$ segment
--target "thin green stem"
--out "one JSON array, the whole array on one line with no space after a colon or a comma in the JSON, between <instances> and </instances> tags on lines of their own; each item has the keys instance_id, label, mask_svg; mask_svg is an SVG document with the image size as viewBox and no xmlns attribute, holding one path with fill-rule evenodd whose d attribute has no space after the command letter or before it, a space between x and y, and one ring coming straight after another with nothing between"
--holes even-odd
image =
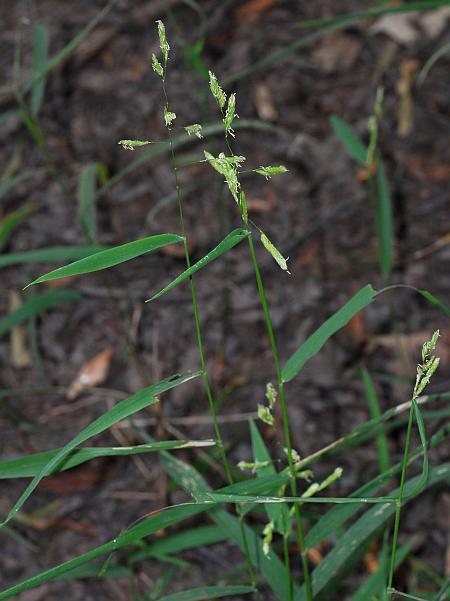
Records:
<instances>
[{"instance_id":1,"label":"thin green stem","mask_svg":"<svg viewBox=\"0 0 450 601\"><path fill-rule=\"evenodd\" d=\"M225 450L216 411L216 405L209 379L206 364L199 315L198 305L196 291L192 275L189 279L199 354L201 368L203 375L203 381L209 404L210 413L212 418L215 435L216 443L219 450L227 478L230 484L234 483L230 465ZM191 265L186 228L185 225L182 200L182 195L176 162L173 142L172 129L169 123L167 126L171 158L172 169L174 173L178 208L184 246L185 261L188 269ZM243 543L251 584L256 592L256 579L251 559L247 535L245 530L242 512L237 504L236 509L238 515ZM165 73L166 65L164 65L164 76L162 79L162 85L166 109L169 110L169 106L168 97L165 85Z\"/></svg>"},{"instance_id":2,"label":"thin green stem","mask_svg":"<svg viewBox=\"0 0 450 601\"><path fill-rule=\"evenodd\" d=\"M259 294L275 367L280 401L282 414L282 418L285 441L287 449L289 468L291 474L290 485L292 496L298 496L295 466L292 457L292 447L287 410L287 406L278 353L276 342L264 287L261 276L251 235L247 237L249 246ZM301 557L305 587L308 601L312 601L313 597L312 586L306 551L305 540L301 518L301 509L299 503L294 506L297 531L297 538ZM248 228L248 220L246 224Z\"/></svg>"},{"instance_id":3,"label":"thin green stem","mask_svg":"<svg viewBox=\"0 0 450 601\"><path fill-rule=\"evenodd\" d=\"M405 448L403 457L402 466L400 485L398 498L396 502L396 510L393 535L392 548L390 566L387 590L388 594L388 599L392 599L392 587L395 568L395 563L397 546L402 502L408 462L414 411L414 403L412 403L409 413Z\"/></svg>"},{"instance_id":4,"label":"thin green stem","mask_svg":"<svg viewBox=\"0 0 450 601\"><path fill-rule=\"evenodd\" d=\"M284 435L287 450L289 469L291 474L290 485L292 496L298 496L296 476L296 472L292 456L292 446L286 400L277 346L275 338L269 309L262 279L254 247L252 235L251 232L247 238L248 242L259 295L261 303L275 368L279 395L282 415L282 419ZM302 564L303 575L307 597L307 601L313 601L312 585L305 543L305 538L301 518L301 509L299 504L294 504L294 510L297 538ZM225 140L228 150L231 156L234 154L230 144L228 133L224 127ZM246 227L249 231L249 221L247 210L242 215ZM293 588L292 578L290 568L289 571L289 589ZM222 117L224 117L223 110Z\"/></svg>"}]
</instances>

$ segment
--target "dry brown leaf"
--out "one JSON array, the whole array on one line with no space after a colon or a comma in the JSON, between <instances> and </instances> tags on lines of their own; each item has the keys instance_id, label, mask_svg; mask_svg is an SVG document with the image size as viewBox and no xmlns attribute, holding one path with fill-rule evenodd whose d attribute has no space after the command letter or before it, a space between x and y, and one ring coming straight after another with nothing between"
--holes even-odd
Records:
<instances>
[{"instance_id":1,"label":"dry brown leaf","mask_svg":"<svg viewBox=\"0 0 450 601\"><path fill-rule=\"evenodd\" d=\"M450 7L442 7L442 8L423 13L420 16L420 26L423 30L428 38L436 38L445 30L447 23L450 18Z\"/></svg>"},{"instance_id":2,"label":"dry brown leaf","mask_svg":"<svg viewBox=\"0 0 450 601\"><path fill-rule=\"evenodd\" d=\"M67 397L71 400L75 399L84 389L98 385L104 382L107 378L111 361L113 354L113 349L109 347L84 364L77 376L70 386L67 393Z\"/></svg>"},{"instance_id":3,"label":"dry brown leaf","mask_svg":"<svg viewBox=\"0 0 450 601\"><path fill-rule=\"evenodd\" d=\"M238 8L237 8L234 14L236 20L255 19L263 13L270 9L274 5L274 0L249 0Z\"/></svg>"},{"instance_id":4,"label":"dry brown leaf","mask_svg":"<svg viewBox=\"0 0 450 601\"><path fill-rule=\"evenodd\" d=\"M28 339L27 328L23 323L15 326L11 329L10 336L11 359L13 366L19 369L27 368L32 365L32 358L28 348ZM20 294L17 290L10 290L9 295L9 310L11 313L17 310L22 304L22 298Z\"/></svg>"},{"instance_id":5,"label":"dry brown leaf","mask_svg":"<svg viewBox=\"0 0 450 601\"><path fill-rule=\"evenodd\" d=\"M343 70L348 70L354 65L362 48L361 42L355 37L342 33L332 33L324 38L312 55L313 60L325 73L332 73L338 69Z\"/></svg>"},{"instance_id":6,"label":"dry brown leaf","mask_svg":"<svg viewBox=\"0 0 450 601\"><path fill-rule=\"evenodd\" d=\"M322 554L317 547L313 547L315 548L308 549L307 553L308 557L312 563L316 566L318 566L323 560L323 556Z\"/></svg>"},{"instance_id":7,"label":"dry brown leaf","mask_svg":"<svg viewBox=\"0 0 450 601\"><path fill-rule=\"evenodd\" d=\"M428 12L428 14L417 11L409 13L391 14L387 14L381 17L370 27L370 31L374 33L383 33L399 44L406 45L412 44L425 36L430 39L436 38L443 32L450 17L450 7L443 7L440 9Z\"/></svg>"},{"instance_id":8,"label":"dry brown leaf","mask_svg":"<svg viewBox=\"0 0 450 601\"><path fill-rule=\"evenodd\" d=\"M397 84L396 89L399 96L399 103L397 117L398 126L397 127L398 135L403 138L411 133L413 126L413 100L411 91L415 75L419 65L418 61L414 59L403 60L400 66L400 78Z\"/></svg>"},{"instance_id":9,"label":"dry brown leaf","mask_svg":"<svg viewBox=\"0 0 450 601\"><path fill-rule=\"evenodd\" d=\"M370 31L376 34L381 33L386 35L399 44L408 45L414 43L421 34L415 25L415 17L417 13L401 13L399 14L388 14L381 17L370 27Z\"/></svg>"},{"instance_id":10,"label":"dry brown leaf","mask_svg":"<svg viewBox=\"0 0 450 601\"><path fill-rule=\"evenodd\" d=\"M160 249L160 251L168 256L176 258L180 258L180 259L185 257L185 253L184 244L180 243L175 244L170 244L165 246ZM188 250L190 254L196 247L196 242L191 236L188 240Z\"/></svg>"},{"instance_id":11,"label":"dry brown leaf","mask_svg":"<svg viewBox=\"0 0 450 601\"><path fill-rule=\"evenodd\" d=\"M277 205L276 197L273 190L269 190L267 194L265 199L259 198L249 198L247 201L247 207L249 212L260 213L269 213L275 209Z\"/></svg>"},{"instance_id":12,"label":"dry brown leaf","mask_svg":"<svg viewBox=\"0 0 450 601\"><path fill-rule=\"evenodd\" d=\"M379 567L378 554L379 556L379 547L377 543L373 543L365 555L363 560L367 570L371 575L378 571Z\"/></svg>"},{"instance_id":13,"label":"dry brown leaf","mask_svg":"<svg viewBox=\"0 0 450 601\"><path fill-rule=\"evenodd\" d=\"M350 320L347 326L351 336L352 340L357 344L363 344L367 342L370 338L370 334L365 326L364 316L362 310L353 316Z\"/></svg>"},{"instance_id":14,"label":"dry brown leaf","mask_svg":"<svg viewBox=\"0 0 450 601\"><path fill-rule=\"evenodd\" d=\"M255 88L254 101L257 112L260 119L270 121L275 121L278 116L278 112L273 102L269 87L263 83L258 83Z\"/></svg>"}]
</instances>

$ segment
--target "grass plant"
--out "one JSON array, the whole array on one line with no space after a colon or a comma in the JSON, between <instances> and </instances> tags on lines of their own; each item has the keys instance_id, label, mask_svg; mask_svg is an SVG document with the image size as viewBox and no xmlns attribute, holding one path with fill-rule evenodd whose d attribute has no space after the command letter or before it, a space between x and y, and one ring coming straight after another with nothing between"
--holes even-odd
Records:
<instances>
[{"instance_id":1,"label":"grass plant","mask_svg":"<svg viewBox=\"0 0 450 601\"><path fill-rule=\"evenodd\" d=\"M283 364L258 258L257 244L273 257L273 266L290 278L288 261L269 237L250 217L241 176L246 157L236 154L233 147L240 128L253 127L270 130L270 126L237 117L238 95L225 91L225 85L286 56L289 52L359 19L409 9L405 7L376 8L324 22L310 22L307 26L324 28L222 82L209 70L209 91L218 110L218 124L185 123L182 135L174 136L174 123L179 119L172 109L166 76L172 54L163 21L157 21L160 52L151 56L151 65L161 84L167 141L121 139L122 148L140 153L123 171L109 178L103 165L93 162L82 169L78 189L78 217L86 239L86 246L44 249L0 255L0 267L54 261L73 261L33 280L25 287L108 269L175 243L183 246L185 267L180 274L150 296L146 309L185 281L189 286L200 368L170 375L124 399L79 432L62 447L0 463L0 479L31 478L0 524L0 529L18 536L13 527L25 519L26 502L44 478L100 457L157 453L171 482L188 493L190 500L142 517L131 525L124 524L112 539L68 561L42 571L0 592L0 601L56 579L105 578L126 574L134 583L134 566L150 557L166 568L154 588L143 595L135 586L134 601L149 599L164 601L195 601L246 595L262 600L268 588L279 601L307 601L348 598L352 601L378 601L397 598L425 599L400 589L395 570L407 562L417 539L399 540L402 507L432 487L450 481L450 463L432 464L429 451L447 443L450 435L449 409L428 412L428 404L448 401L450 393L423 394L440 361L433 355L438 342L438 331L424 344L411 400L382 413L372 377L366 367L361 371L371 419L307 457L302 457L292 444L292 426L286 388L324 345L356 315L374 302L383 302L384 294L403 286L411 289L448 317L450 308L428 291L400 284L376 290L368 283L324 321ZM218 417L218 404L209 373L202 329L202 314L195 283L195 274L242 243L246 244L272 359L274 386L268 377L265 400L254 399L259 423L249 422L253 459L232 465ZM105 191L147 159L166 153L171 160L180 233L162 233L108 248L98 245L95 202ZM205 144L201 141L219 133L222 137L223 152L204 150L204 158L228 191L226 200L235 204L240 226L233 229L196 263L191 259L177 152L184 144ZM85 443L125 419L164 400L164 393L200 377L208 404L214 440L155 441L143 430L134 426L135 434L143 443L125 447L84 447ZM369 125L369 143L367 147L339 117L332 117L332 126L350 155L369 171L368 188L373 202L382 282L390 276L392 269L392 224L389 191L378 142L383 94L379 91ZM45 76L58 65L111 9L115 2L109 2L101 13L63 50L48 59L48 34L42 27L35 30L34 75L23 87L17 75L14 90L24 122L40 147L45 149L45 138L37 120L45 92ZM217 581L172 594L167 591L176 576L173 564L182 569L187 563L177 555L190 548L230 542L242 551L245 567ZM329 468L326 461L374 441L378 449L379 475L344 496L335 496L333 487L343 474L341 467ZM61 303L79 301L80 294L67 290L54 290L30 295L16 312L0 321L0 337L12 328ZM214 490L208 482L209 474L176 457L177 449L214 449L227 480ZM381 543L377 569L358 587L345 579L359 564L373 541ZM407 428L402 459L399 463L387 444L392 428ZM256 177L282 177L287 170L284 165L255 165L244 171ZM183 41L183 49L192 67L205 76L201 44L191 46ZM12 216L0 232L0 239L6 243L13 229L32 211L29 207ZM282 460L270 451L260 428L272 428L284 453ZM7 181L0 183L0 196L34 173L9 171ZM449 580L438 577L435 601L448 598ZM211 522L182 529L183 522L205 513ZM328 540L334 545L316 566L311 560ZM420 10L445 5L441 2L416 2L408 8ZM201 15L204 41L204 14L193 0L187 3ZM126 560L113 566L115 552L122 550ZM414 424L419 434L419 445L412 450ZM418 464L422 469L408 479L407 469ZM438 418L440 427L427 437L427 430ZM162 539L152 535L172 527ZM0 399L19 392L0 391ZM392 543L389 536L393 519Z\"/></svg>"}]
</instances>

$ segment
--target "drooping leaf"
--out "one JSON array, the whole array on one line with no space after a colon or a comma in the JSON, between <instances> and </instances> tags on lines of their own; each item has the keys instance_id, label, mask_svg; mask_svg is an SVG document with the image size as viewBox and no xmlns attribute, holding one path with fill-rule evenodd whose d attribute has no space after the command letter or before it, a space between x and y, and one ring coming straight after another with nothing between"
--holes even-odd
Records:
<instances>
[{"instance_id":1,"label":"drooping leaf","mask_svg":"<svg viewBox=\"0 0 450 601\"><path fill-rule=\"evenodd\" d=\"M423 297L442 311L446 316L450 317L450 308L441 301L427 290L423 290L417 289L417 290Z\"/></svg>"},{"instance_id":2,"label":"drooping leaf","mask_svg":"<svg viewBox=\"0 0 450 601\"><path fill-rule=\"evenodd\" d=\"M74 449L93 437L109 428L113 425L146 407L158 402L158 395L194 378L199 376L201 372L187 372L172 376L144 389L132 396L120 402L110 410L90 424L71 440L55 455L49 461L35 476L8 513L6 519L1 523L0 527L6 525L20 509L44 477L52 472Z\"/></svg>"},{"instance_id":3,"label":"drooping leaf","mask_svg":"<svg viewBox=\"0 0 450 601\"><path fill-rule=\"evenodd\" d=\"M57 290L34 295L25 300L18 309L0 321L0 338L4 335L13 327L32 317L38 316L49 309L60 304L79 300L80 294L65 290Z\"/></svg>"},{"instance_id":4,"label":"drooping leaf","mask_svg":"<svg viewBox=\"0 0 450 601\"><path fill-rule=\"evenodd\" d=\"M331 126L343 144L349 155L364 166L366 165L367 150L364 145L345 122L335 115L333 115L330 119Z\"/></svg>"},{"instance_id":5,"label":"drooping leaf","mask_svg":"<svg viewBox=\"0 0 450 601\"><path fill-rule=\"evenodd\" d=\"M222 240L217 246L201 259L181 274L161 290L146 301L149 302L154 300L160 297L173 288L216 259L235 246L249 235L248 230L239 229L235 229Z\"/></svg>"},{"instance_id":6,"label":"drooping leaf","mask_svg":"<svg viewBox=\"0 0 450 601\"><path fill-rule=\"evenodd\" d=\"M26 287L40 283L61 278L89 273L105 269L122 263L170 244L181 242L183 237L173 234L161 234L152 236L107 249L86 257L68 265L59 268L39 277L26 286Z\"/></svg>"},{"instance_id":7,"label":"drooping leaf","mask_svg":"<svg viewBox=\"0 0 450 601\"><path fill-rule=\"evenodd\" d=\"M197 447L211 446L215 444L212 440L196 441L184 441L180 440L172 441L168 440L140 445L125 447L89 447L75 449L68 454L64 460L60 461L51 473L52 474L70 469L88 461L101 457L118 456L125 456L158 451ZM12 460L0 462L0 479L23 478L35 477L57 454L61 452L61 448L28 455Z\"/></svg>"},{"instance_id":8,"label":"drooping leaf","mask_svg":"<svg viewBox=\"0 0 450 601\"><path fill-rule=\"evenodd\" d=\"M288 382L296 376L308 360L317 354L330 337L347 324L352 317L372 302L377 294L370 284L363 288L332 316L319 327L295 352L287 361L282 371L282 377L284 382Z\"/></svg>"}]
</instances>

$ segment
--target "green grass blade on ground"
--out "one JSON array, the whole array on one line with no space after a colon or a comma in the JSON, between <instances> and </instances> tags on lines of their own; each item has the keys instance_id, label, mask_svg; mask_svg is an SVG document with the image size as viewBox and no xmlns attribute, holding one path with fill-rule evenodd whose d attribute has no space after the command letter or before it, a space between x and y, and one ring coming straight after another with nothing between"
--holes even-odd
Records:
<instances>
[{"instance_id":1,"label":"green grass blade on ground","mask_svg":"<svg viewBox=\"0 0 450 601\"><path fill-rule=\"evenodd\" d=\"M147 537L163 529L199 514L210 507L206 504L188 504L173 507L159 511L135 525L125 530L114 539L79 556L47 570L42 571L35 575L5 590L0 593L0 601L10 598L24 591L34 588L57 578L97 558L111 553L121 548L135 544ZM104 569L100 564L99 573Z\"/></svg>"},{"instance_id":2,"label":"green grass blade on ground","mask_svg":"<svg viewBox=\"0 0 450 601\"><path fill-rule=\"evenodd\" d=\"M282 378L284 382L288 382L296 376L308 360L317 354L329 338L348 323L351 318L373 301L377 293L370 284L363 288L332 316L319 327L297 350L288 360L282 370Z\"/></svg>"},{"instance_id":3,"label":"green grass blade on ground","mask_svg":"<svg viewBox=\"0 0 450 601\"><path fill-rule=\"evenodd\" d=\"M18 185L22 182L32 178L39 174L43 173L46 169L33 169L35 170L22 171L22 172L3 181L0 184L0 199L5 195L17 185Z\"/></svg>"},{"instance_id":4,"label":"green grass blade on ground","mask_svg":"<svg viewBox=\"0 0 450 601\"><path fill-rule=\"evenodd\" d=\"M330 123L332 128L344 146L348 154L362 165L366 166L367 152L367 148L353 132L349 126L341 119L334 114L330 119Z\"/></svg>"},{"instance_id":5,"label":"green grass blade on ground","mask_svg":"<svg viewBox=\"0 0 450 601\"><path fill-rule=\"evenodd\" d=\"M191 277L195 273L219 257L238 244L244 239L249 236L249 231L242 229L235 229L229 234L212 250L201 259L189 268L187 269L171 282L145 302L150 302L160 297L182 282Z\"/></svg>"},{"instance_id":6,"label":"green grass blade on ground","mask_svg":"<svg viewBox=\"0 0 450 601\"><path fill-rule=\"evenodd\" d=\"M82 170L79 177L78 192L78 218L82 229L88 242L94 244L98 243L97 236L96 211L96 186L98 178L102 178L105 173L105 166L100 163L92 163L85 166Z\"/></svg>"},{"instance_id":7,"label":"green grass blade on ground","mask_svg":"<svg viewBox=\"0 0 450 601\"><path fill-rule=\"evenodd\" d=\"M0 221L0 253L8 242L15 228L31 214L36 211L40 206L35 203L29 203L16 210L6 214Z\"/></svg>"},{"instance_id":8,"label":"green grass blade on ground","mask_svg":"<svg viewBox=\"0 0 450 601\"><path fill-rule=\"evenodd\" d=\"M369 407L371 418L376 419L381 416L381 412L378 398L372 378L368 370L364 367L362 370L362 378L366 396ZM376 438L380 471L382 473L386 471L390 468L390 458L388 444L386 435L382 430Z\"/></svg>"},{"instance_id":9,"label":"green grass blade on ground","mask_svg":"<svg viewBox=\"0 0 450 601\"><path fill-rule=\"evenodd\" d=\"M200 441L166 440L153 443L126 447L104 447L82 448L76 449L69 453L64 460L59 462L52 472L52 474L70 469L93 459L101 457L122 456L126 456L164 450L171 450L197 447L214 446L214 441L208 440ZM0 479L22 478L35 477L57 454L61 452L61 448L28 455L12 460L0 462Z\"/></svg>"},{"instance_id":10,"label":"green grass blade on ground","mask_svg":"<svg viewBox=\"0 0 450 601\"><path fill-rule=\"evenodd\" d=\"M107 249L105 246L89 245L90 246L61 247L45 248L15 253L9 253L4 255L0 255L0 268L8 267L28 263L52 263L69 260L78 260Z\"/></svg>"},{"instance_id":11,"label":"green grass blade on ground","mask_svg":"<svg viewBox=\"0 0 450 601\"><path fill-rule=\"evenodd\" d=\"M20 509L45 476L51 473L74 449L93 437L109 428L113 425L146 407L158 402L158 395L201 375L201 372L187 372L172 376L144 389L132 396L120 402L114 407L90 424L72 439L51 458L49 462L42 467L29 484L10 510L5 520L1 523L0 527L6 525Z\"/></svg>"},{"instance_id":12,"label":"green grass blade on ground","mask_svg":"<svg viewBox=\"0 0 450 601\"><path fill-rule=\"evenodd\" d=\"M64 303L76 301L80 299L80 294L65 290L58 290L41 293L34 295L25 300L21 306L0 321L0 337L4 336L13 327L22 323L31 317L35 317L40 315L51 308Z\"/></svg>"},{"instance_id":13,"label":"green grass blade on ground","mask_svg":"<svg viewBox=\"0 0 450 601\"><path fill-rule=\"evenodd\" d=\"M379 255L380 267L382 275L387 276L390 274L392 265L392 242L393 238L392 215L392 210L390 192L383 162L379 153L377 153L377 166L376 179L377 199L375 211L375 219L379 249Z\"/></svg>"},{"instance_id":14,"label":"green grass blade on ground","mask_svg":"<svg viewBox=\"0 0 450 601\"><path fill-rule=\"evenodd\" d=\"M373 599L378 595L382 594L386 586L386 575L385 566L380 562L378 569L367 578L361 587L354 593L350 599L350 601L368 601ZM412 539L398 549L396 557L396 569L403 563L410 553L416 541Z\"/></svg>"},{"instance_id":15,"label":"green grass blade on ground","mask_svg":"<svg viewBox=\"0 0 450 601\"><path fill-rule=\"evenodd\" d=\"M56 269L46 274L39 277L27 285L26 288L32 285L65 277L80 275L94 272L118 265L147 253L152 252L170 244L182 242L183 238L175 234L161 234L137 240L107 249L86 257L68 265Z\"/></svg>"},{"instance_id":16,"label":"green grass blade on ground","mask_svg":"<svg viewBox=\"0 0 450 601\"><path fill-rule=\"evenodd\" d=\"M44 67L47 61L48 55L49 37L47 27L37 24L33 30L33 60L32 64L33 80ZM37 117L42 105L45 87L45 78L41 76L36 82L31 91L31 112L34 117Z\"/></svg>"},{"instance_id":17,"label":"green grass blade on ground","mask_svg":"<svg viewBox=\"0 0 450 601\"><path fill-rule=\"evenodd\" d=\"M296 24L299 27L305 28L307 27L328 26L332 24L348 24L371 17L376 17L391 14L429 10L445 6L448 6L448 0L427 0L429 1L409 2L404 4L393 6L375 6L366 10L356 12L328 18L324 18L301 21Z\"/></svg>"},{"instance_id":18,"label":"green grass blade on ground","mask_svg":"<svg viewBox=\"0 0 450 601\"><path fill-rule=\"evenodd\" d=\"M244 524L244 530L247 541L250 558L254 567L262 573L267 583L281 601L289 601L289 586L286 580L285 566L271 548L266 556L263 551L262 539L248 526ZM211 490L209 486L195 468L179 460L168 453L162 452L161 456L166 470L171 478L195 498ZM219 506L211 508L211 504L209 514L213 520L223 531L229 540L233 540L243 552L245 547L240 523L238 519ZM294 582L294 592L299 589Z\"/></svg>"},{"instance_id":19,"label":"green grass blade on ground","mask_svg":"<svg viewBox=\"0 0 450 601\"><path fill-rule=\"evenodd\" d=\"M162 597L157 601L208 601L212 599L222 598L231 596L247 594L254 592L254 589L249 586L235 585L233 586L212 586L200 587L172 594L167 596Z\"/></svg>"},{"instance_id":20,"label":"green grass blade on ground","mask_svg":"<svg viewBox=\"0 0 450 601\"><path fill-rule=\"evenodd\" d=\"M306 536L306 548L312 548L320 544L323 540L343 526L347 520L357 513L361 506L348 504L336 506L331 509L321 517L319 521L310 529ZM397 463L396 465L365 484L352 493L349 497L367 497L373 495L394 476L400 473L401 469L401 463ZM450 424L446 425L432 436L428 442L428 448L434 448L439 445L450 436ZM410 463L423 455L423 450L422 446L417 447L410 457Z\"/></svg>"},{"instance_id":21,"label":"green grass blade on ground","mask_svg":"<svg viewBox=\"0 0 450 601\"><path fill-rule=\"evenodd\" d=\"M425 64L422 68L417 78L417 86L420 87L422 86L429 73L431 69L434 65L441 57L450 52L450 41L442 46L432 54Z\"/></svg>"},{"instance_id":22,"label":"green grass blade on ground","mask_svg":"<svg viewBox=\"0 0 450 601\"><path fill-rule=\"evenodd\" d=\"M392 502L375 506L364 513L338 540L336 545L312 573L313 587L316 595L320 594L331 578L340 572L345 566L347 562L362 543L367 540L394 515L396 507ZM426 488L429 488L443 481L450 481L450 462L431 468ZM417 476L406 483L407 495L416 489L421 477ZM306 595L303 586L300 593L294 597L294 601L306 601ZM397 489L394 494L399 494Z\"/></svg>"},{"instance_id":23,"label":"green grass blade on ground","mask_svg":"<svg viewBox=\"0 0 450 601\"><path fill-rule=\"evenodd\" d=\"M146 548L136 552L129 556L128 561L134 563L141 561L149 557L166 556L174 555L179 552L198 547L222 542L228 538L226 534L219 526L198 526L165 537L152 543Z\"/></svg>"},{"instance_id":24,"label":"green grass blade on ground","mask_svg":"<svg viewBox=\"0 0 450 601\"><path fill-rule=\"evenodd\" d=\"M87 26L80 31L67 45L49 59L38 72L33 74L31 81L26 85L21 94L26 94L35 88L38 83L49 73L67 58L91 32L106 16L117 2L117 0L110 0L98 14L89 22Z\"/></svg>"}]
</instances>

